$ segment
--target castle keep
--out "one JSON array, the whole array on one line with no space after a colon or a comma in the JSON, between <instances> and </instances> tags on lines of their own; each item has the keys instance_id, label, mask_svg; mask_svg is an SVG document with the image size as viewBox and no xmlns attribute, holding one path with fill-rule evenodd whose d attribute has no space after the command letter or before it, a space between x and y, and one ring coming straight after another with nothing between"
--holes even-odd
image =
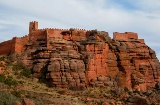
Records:
<instances>
[{"instance_id":1,"label":"castle keep","mask_svg":"<svg viewBox=\"0 0 160 105\"><path fill-rule=\"evenodd\" d=\"M15 59L18 63L26 66L31 69L34 73L33 75L38 78L40 78L44 75L51 85L53 86L65 88L85 88L88 86L106 86L123 87L137 89L144 91L147 89L153 88L158 81L160 81L160 63L156 57L155 53L151 48L146 45L143 39L138 39L137 33L129 32L122 33L114 32L113 35L113 39L110 38L107 32L103 31L92 30L76 29L56 29L50 28L42 29L38 29L38 22L34 21L35 22L30 22L28 35L20 38L15 37L11 40L0 43L0 55L9 54L14 55ZM17 56L20 59L16 59Z\"/></svg>"}]
</instances>

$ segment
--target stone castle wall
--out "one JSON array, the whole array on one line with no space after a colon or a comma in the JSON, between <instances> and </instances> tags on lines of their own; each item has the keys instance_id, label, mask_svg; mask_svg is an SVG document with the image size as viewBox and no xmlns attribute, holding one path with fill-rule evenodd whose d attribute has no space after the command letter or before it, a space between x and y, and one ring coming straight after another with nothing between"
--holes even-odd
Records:
<instances>
[{"instance_id":1,"label":"stone castle wall","mask_svg":"<svg viewBox=\"0 0 160 105\"><path fill-rule=\"evenodd\" d=\"M1 44L0 42L0 55L3 55L8 54L14 52L21 52L25 50L26 48L26 44L28 43L29 39L29 37L27 36L26 36L19 38L15 37L11 40L2 42Z\"/></svg>"},{"instance_id":2,"label":"stone castle wall","mask_svg":"<svg viewBox=\"0 0 160 105\"><path fill-rule=\"evenodd\" d=\"M15 51L15 42L13 38L12 40L10 40L0 43L0 55L8 54Z\"/></svg>"},{"instance_id":3,"label":"stone castle wall","mask_svg":"<svg viewBox=\"0 0 160 105\"><path fill-rule=\"evenodd\" d=\"M15 50L14 48L15 52L21 52L26 50L29 39L29 38L26 34L26 36L19 38L15 38Z\"/></svg>"},{"instance_id":4,"label":"stone castle wall","mask_svg":"<svg viewBox=\"0 0 160 105\"><path fill-rule=\"evenodd\" d=\"M127 40L131 40L132 39L137 40L138 38L138 37L137 33L129 32L122 33L114 32L114 34L113 39L118 40L122 40L120 41Z\"/></svg>"}]
</instances>

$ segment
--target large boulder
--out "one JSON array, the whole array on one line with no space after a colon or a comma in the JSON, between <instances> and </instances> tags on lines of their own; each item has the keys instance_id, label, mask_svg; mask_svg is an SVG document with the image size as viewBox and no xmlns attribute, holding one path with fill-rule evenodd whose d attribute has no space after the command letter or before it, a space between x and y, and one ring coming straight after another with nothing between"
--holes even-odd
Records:
<instances>
[{"instance_id":1,"label":"large boulder","mask_svg":"<svg viewBox=\"0 0 160 105\"><path fill-rule=\"evenodd\" d=\"M24 98L22 102L22 105L35 105L34 102L26 98Z\"/></svg>"},{"instance_id":2,"label":"large boulder","mask_svg":"<svg viewBox=\"0 0 160 105\"><path fill-rule=\"evenodd\" d=\"M128 100L127 104L132 105L150 105L149 101L145 98L138 95L133 95L135 96L131 96Z\"/></svg>"}]
</instances>

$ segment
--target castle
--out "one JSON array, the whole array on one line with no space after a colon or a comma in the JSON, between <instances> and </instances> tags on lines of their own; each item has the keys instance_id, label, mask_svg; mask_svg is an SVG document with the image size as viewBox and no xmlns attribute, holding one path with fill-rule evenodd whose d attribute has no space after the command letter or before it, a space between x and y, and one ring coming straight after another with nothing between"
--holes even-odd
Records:
<instances>
[{"instance_id":1,"label":"castle","mask_svg":"<svg viewBox=\"0 0 160 105\"><path fill-rule=\"evenodd\" d=\"M11 40L0 43L0 55L10 54L13 55L13 53L17 55L15 59L19 64L23 64L29 68L33 71L35 77L40 78L44 75L51 85L58 87L67 88L85 88L88 86L107 86L116 87L137 88L142 91L146 91L146 90L154 87L156 83L160 81L160 64L154 52L151 48L146 45L143 39L138 39L137 33L131 32L120 33L116 32L113 33L113 39L110 38L107 32L103 31L92 30L76 29L54 29L52 28L38 29L38 22L34 21L29 23L29 35L19 38L15 37Z\"/></svg>"},{"instance_id":2,"label":"castle","mask_svg":"<svg viewBox=\"0 0 160 105\"><path fill-rule=\"evenodd\" d=\"M0 43L0 55L12 53L10 52L21 52L26 50L28 46L36 47L40 45L41 45L48 48L50 45L50 39L54 39L52 38L59 39L72 40L76 41L81 40L85 40L87 36L86 35L92 30L78 29L72 29L74 28L68 29L60 29L52 28L38 29L38 22L34 21L29 23L29 34L25 36L18 38L20 37L15 37L10 40ZM115 32L114 35L113 39L118 40L125 40L134 39L138 39L138 35L135 33L130 32L122 33ZM82 36L76 36L73 34L72 36L72 33L77 32L78 30L78 34Z\"/></svg>"}]
</instances>

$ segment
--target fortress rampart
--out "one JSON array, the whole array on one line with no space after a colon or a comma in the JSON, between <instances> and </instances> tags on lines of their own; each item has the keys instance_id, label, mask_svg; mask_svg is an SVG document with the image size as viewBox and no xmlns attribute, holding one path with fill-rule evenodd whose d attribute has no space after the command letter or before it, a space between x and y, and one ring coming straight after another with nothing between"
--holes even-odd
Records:
<instances>
[{"instance_id":1,"label":"fortress rampart","mask_svg":"<svg viewBox=\"0 0 160 105\"><path fill-rule=\"evenodd\" d=\"M14 52L15 50L15 43L13 42L15 42L13 38L12 40L10 40L0 43L0 55L7 54L11 52Z\"/></svg>"},{"instance_id":2,"label":"fortress rampart","mask_svg":"<svg viewBox=\"0 0 160 105\"><path fill-rule=\"evenodd\" d=\"M44 42L49 43L49 38L56 38L68 40L73 40L77 41L80 40L85 40L87 36L87 33L92 31L93 30L78 29L76 28L66 29L50 28L38 29L38 22L34 21L31 21L29 25L29 34L25 36L18 38L20 37L14 37L13 39L0 43L0 55L7 54L13 52L21 52L25 50L27 45L32 44L32 46L39 46L39 43L37 43L37 40L46 41ZM137 40L138 38L138 37L137 33L129 32L122 33L114 32L113 39L118 40L129 40L133 39ZM143 39L142 39L138 41L143 41ZM72 35L70 35L71 33L72 30ZM47 46L46 44L45 46Z\"/></svg>"}]
</instances>

